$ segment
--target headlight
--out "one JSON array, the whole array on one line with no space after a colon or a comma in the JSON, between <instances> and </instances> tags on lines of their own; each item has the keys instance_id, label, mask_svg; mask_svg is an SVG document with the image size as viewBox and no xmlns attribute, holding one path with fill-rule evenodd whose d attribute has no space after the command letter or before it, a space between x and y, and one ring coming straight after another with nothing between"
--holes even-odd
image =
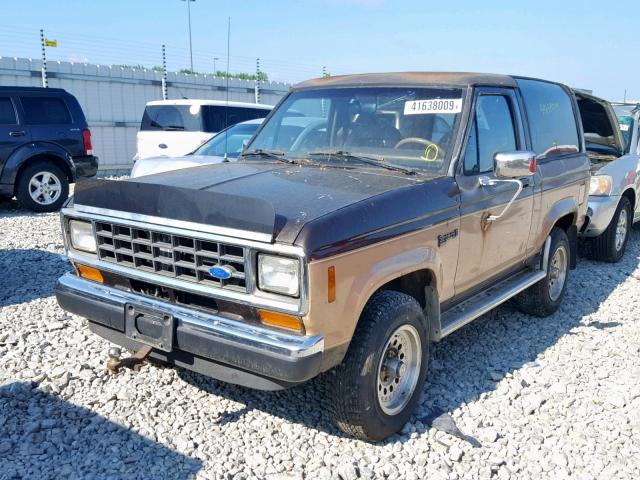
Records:
<instances>
[{"instance_id":1,"label":"headlight","mask_svg":"<svg viewBox=\"0 0 640 480\"><path fill-rule=\"evenodd\" d=\"M258 257L258 285L261 290L270 292L283 294L291 296L298 296L299 292L300 276L300 262L296 259L260 254Z\"/></svg>"},{"instance_id":2,"label":"headlight","mask_svg":"<svg viewBox=\"0 0 640 480\"><path fill-rule=\"evenodd\" d=\"M95 238L93 232L92 224L89 222L74 220L69 220L69 226L70 238L72 247L79 250L91 253L96 253L97 249Z\"/></svg>"},{"instance_id":3,"label":"headlight","mask_svg":"<svg viewBox=\"0 0 640 480\"><path fill-rule=\"evenodd\" d=\"M591 177L590 184L590 188L589 195L600 196L606 196L610 195L612 188L612 178L607 175L597 175Z\"/></svg>"}]
</instances>

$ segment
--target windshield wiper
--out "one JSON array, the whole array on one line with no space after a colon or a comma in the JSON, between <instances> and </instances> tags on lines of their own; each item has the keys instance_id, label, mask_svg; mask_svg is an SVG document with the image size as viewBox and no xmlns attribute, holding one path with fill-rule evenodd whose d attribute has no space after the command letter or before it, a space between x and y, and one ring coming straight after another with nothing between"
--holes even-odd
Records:
<instances>
[{"instance_id":1,"label":"windshield wiper","mask_svg":"<svg viewBox=\"0 0 640 480\"><path fill-rule=\"evenodd\" d=\"M353 159L366 164L378 166L390 170L402 172L408 175L412 175L416 173L415 170L397 165L385 163L383 156L378 158L364 155L354 154L347 151L339 150L335 150L333 151L329 151L309 152L307 156L321 156L334 157L346 159Z\"/></svg>"},{"instance_id":2,"label":"windshield wiper","mask_svg":"<svg viewBox=\"0 0 640 480\"><path fill-rule=\"evenodd\" d=\"M265 158L269 158L277 160L285 163L292 164L297 163L292 159L286 158L285 153L280 151L269 150L263 149L256 149L243 152L239 157L240 158L251 156L257 156Z\"/></svg>"},{"instance_id":3,"label":"windshield wiper","mask_svg":"<svg viewBox=\"0 0 640 480\"><path fill-rule=\"evenodd\" d=\"M151 119L150 126L161 129L162 130L168 131L173 130L184 130L184 126L176 125L162 125L157 122Z\"/></svg>"}]
</instances>

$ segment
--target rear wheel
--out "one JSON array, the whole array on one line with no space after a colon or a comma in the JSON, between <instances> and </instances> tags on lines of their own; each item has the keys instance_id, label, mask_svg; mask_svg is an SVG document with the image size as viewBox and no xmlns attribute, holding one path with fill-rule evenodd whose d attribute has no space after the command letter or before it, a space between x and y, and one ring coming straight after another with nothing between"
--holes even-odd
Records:
<instances>
[{"instance_id":1,"label":"rear wheel","mask_svg":"<svg viewBox=\"0 0 640 480\"><path fill-rule=\"evenodd\" d=\"M617 262L623 257L629 237L629 231L632 221L631 213L632 211L631 202L627 197L623 196L620 200L615 213L610 223L605 231L599 236L591 240L590 251L590 258L601 261L613 263Z\"/></svg>"},{"instance_id":2,"label":"rear wheel","mask_svg":"<svg viewBox=\"0 0 640 480\"><path fill-rule=\"evenodd\" d=\"M59 210L65 200L67 199L69 191L69 182L65 173L56 164L40 161L27 166L21 173L16 186L16 195L19 202L22 207L36 212L51 212Z\"/></svg>"},{"instance_id":3,"label":"rear wheel","mask_svg":"<svg viewBox=\"0 0 640 480\"><path fill-rule=\"evenodd\" d=\"M421 394L428 366L429 340L423 311L415 299L403 293L392 291L384 291L375 295L365 308L347 353L342 363L327 375L328 386L327 407L338 427L348 434L360 439L370 441L381 440L400 430L409 419Z\"/></svg>"},{"instance_id":4,"label":"rear wheel","mask_svg":"<svg viewBox=\"0 0 640 480\"><path fill-rule=\"evenodd\" d=\"M548 316L555 312L562 302L564 296L569 275L570 263L570 245L566 232L558 227L554 227L550 235L551 239L547 268L547 276L512 299L514 304L522 312L541 317Z\"/></svg>"}]
</instances>

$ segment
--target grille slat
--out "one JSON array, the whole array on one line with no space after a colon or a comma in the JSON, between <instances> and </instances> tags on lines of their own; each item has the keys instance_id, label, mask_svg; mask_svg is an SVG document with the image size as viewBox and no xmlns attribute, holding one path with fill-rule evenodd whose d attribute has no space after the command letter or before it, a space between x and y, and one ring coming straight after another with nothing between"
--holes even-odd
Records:
<instances>
[{"instance_id":1,"label":"grille slat","mask_svg":"<svg viewBox=\"0 0 640 480\"><path fill-rule=\"evenodd\" d=\"M245 269L245 259L248 253L244 247L217 242L196 239L186 236L169 234L158 231L125 226L106 222L96 222L95 227L99 258L104 261L187 281L242 292L247 292ZM234 270L230 279L222 281L211 276L209 270L213 265L229 266Z\"/></svg>"}]
</instances>

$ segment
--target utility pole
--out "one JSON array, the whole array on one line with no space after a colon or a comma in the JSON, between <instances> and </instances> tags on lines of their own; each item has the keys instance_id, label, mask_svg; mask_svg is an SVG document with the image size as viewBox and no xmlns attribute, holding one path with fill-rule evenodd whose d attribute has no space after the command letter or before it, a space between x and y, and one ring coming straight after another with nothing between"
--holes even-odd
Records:
<instances>
[{"instance_id":1,"label":"utility pole","mask_svg":"<svg viewBox=\"0 0 640 480\"><path fill-rule=\"evenodd\" d=\"M256 60L256 71L255 92L255 101L256 103L260 103L260 72L260 60L258 57Z\"/></svg>"},{"instance_id":2,"label":"utility pole","mask_svg":"<svg viewBox=\"0 0 640 480\"><path fill-rule=\"evenodd\" d=\"M322 69L322 76L323 78L327 76L327 71L326 66L323 66Z\"/></svg>"},{"instance_id":3,"label":"utility pole","mask_svg":"<svg viewBox=\"0 0 640 480\"><path fill-rule=\"evenodd\" d=\"M192 42L191 22L190 9L190 4L191 2L195 2L195 0L182 0L180 1L184 1L187 3L188 17L188 26L189 40L190 62L190 69L192 73L194 70L193 63Z\"/></svg>"},{"instance_id":4,"label":"utility pole","mask_svg":"<svg viewBox=\"0 0 640 480\"><path fill-rule=\"evenodd\" d=\"M42 52L42 67L41 69L42 85L44 88L48 88L47 70L47 66L45 46L45 39L43 29L40 29L41 50Z\"/></svg>"},{"instance_id":5,"label":"utility pole","mask_svg":"<svg viewBox=\"0 0 640 480\"><path fill-rule=\"evenodd\" d=\"M162 70L163 68L162 77L162 100L168 100L167 77L166 51L164 43L162 46Z\"/></svg>"},{"instance_id":6,"label":"utility pole","mask_svg":"<svg viewBox=\"0 0 640 480\"><path fill-rule=\"evenodd\" d=\"M214 57L213 60L213 67L214 75L215 77L217 72L216 67L216 61L220 59L219 57Z\"/></svg>"}]
</instances>

